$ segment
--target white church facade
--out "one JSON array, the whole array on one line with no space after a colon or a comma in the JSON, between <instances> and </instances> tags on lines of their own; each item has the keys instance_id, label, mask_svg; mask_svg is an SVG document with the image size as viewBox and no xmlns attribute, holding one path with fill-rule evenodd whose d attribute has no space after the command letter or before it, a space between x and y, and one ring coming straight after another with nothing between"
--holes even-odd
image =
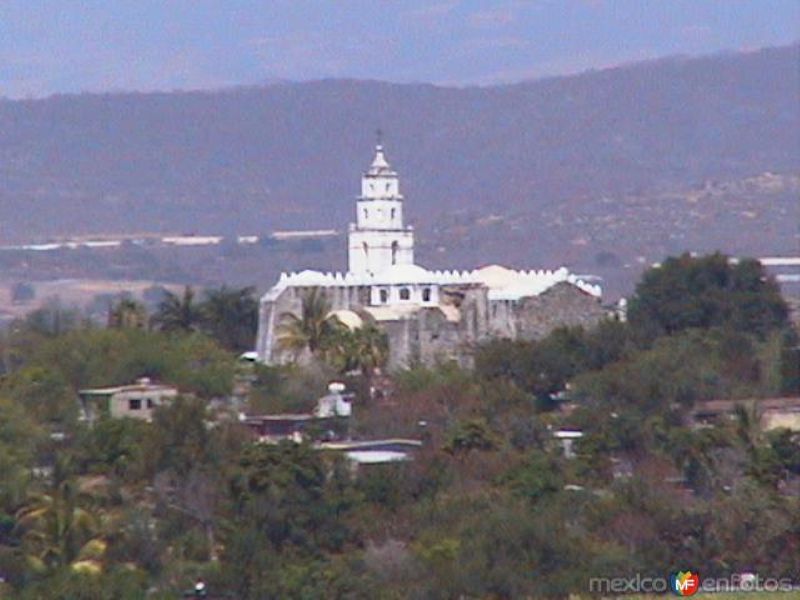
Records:
<instances>
[{"instance_id":1,"label":"white church facade","mask_svg":"<svg viewBox=\"0 0 800 600\"><path fill-rule=\"evenodd\" d=\"M432 364L440 360L455 360L468 365L476 345L494 337L537 339L561 325L592 326L608 315L600 304L601 288L579 279L565 269L520 271L493 265L470 271L428 270L414 262L414 230L404 223L404 202L398 175L389 165L382 146L378 145L372 163L361 179L361 193L356 202L356 218L348 230L348 268L346 272L327 273L311 270L282 274L277 283L261 298L256 352L261 362L278 365L292 358L281 346L277 330L284 313L300 314L303 298L313 287L323 290L335 314L348 326L357 327L366 319L372 319L388 333L390 348L390 367L401 367L417 363Z\"/></svg>"}]
</instances>

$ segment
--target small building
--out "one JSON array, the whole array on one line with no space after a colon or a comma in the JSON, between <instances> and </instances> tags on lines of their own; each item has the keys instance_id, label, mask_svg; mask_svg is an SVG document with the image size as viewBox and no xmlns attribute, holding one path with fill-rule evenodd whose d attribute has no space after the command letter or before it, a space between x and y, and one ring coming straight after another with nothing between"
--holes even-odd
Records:
<instances>
[{"instance_id":1,"label":"small building","mask_svg":"<svg viewBox=\"0 0 800 600\"><path fill-rule=\"evenodd\" d=\"M575 430L561 429L553 432L553 436L560 444L565 458L572 459L577 456L574 446L576 440L582 439L585 436L581 430Z\"/></svg>"},{"instance_id":2,"label":"small building","mask_svg":"<svg viewBox=\"0 0 800 600\"><path fill-rule=\"evenodd\" d=\"M276 444L283 440L290 440L300 444L317 420L312 413L300 413L298 414L240 415L240 422L247 427L259 442Z\"/></svg>"},{"instance_id":3,"label":"small building","mask_svg":"<svg viewBox=\"0 0 800 600\"><path fill-rule=\"evenodd\" d=\"M762 430L766 431L781 428L785 428L794 431L800 431L800 397L785 397L781 398L749 399L743 400L714 400L698 403L692 412L692 422L694 427L698 428L714 426L735 418L737 406L741 406L746 410L753 413L758 420Z\"/></svg>"},{"instance_id":4,"label":"small building","mask_svg":"<svg viewBox=\"0 0 800 600\"><path fill-rule=\"evenodd\" d=\"M347 437L350 418L352 414L351 398L352 394L345 393L343 384L335 382L329 385L329 393L318 400L314 411L309 413L250 415L240 415L240 420L262 443L277 443L283 440L290 440L300 444L308 436L329 440L343 439Z\"/></svg>"},{"instance_id":5,"label":"small building","mask_svg":"<svg viewBox=\"0 0 800 600\"><path fill-rule=\"evenodd\" d=\"M154 383L148 378L140 378L134 384L113 387L85 389L79 391L79 396L81 407L81 418L91 423L104 416L115 418L129 417L148 421L152 420L153 412L155 408L171 401L179 395L178 389L173 386Z\"/></svg>"}]
</instances>

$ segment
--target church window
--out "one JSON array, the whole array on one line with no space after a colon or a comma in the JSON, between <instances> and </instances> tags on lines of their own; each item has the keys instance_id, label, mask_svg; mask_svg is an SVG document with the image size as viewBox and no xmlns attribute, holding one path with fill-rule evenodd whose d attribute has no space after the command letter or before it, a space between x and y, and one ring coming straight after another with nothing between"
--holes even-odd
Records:
<instances>
[{"instance_id":1,"label":"church window","mask_svg":"<svg viewBox=\"0 0 800 600\"><path fill-rule=\"evenodd\" d=\"M392 208L390 213L391 219L393 219L395 218L396 210L395 208Z\"/></svg>"},{"instance_id":2,"label":"church window","mask_svg":"<svg viewBox=\"0 0 800 600\"><path fill-rule=\"evenodd\" d=\"M391 247L391 264L393 265L397 264L397 256L399 248L399 245L397 241L393 241Z\"/></svg>"},{"instance_id":3,"label":"church window","mask_svg":"<svg viewBox=\"0 0 800 600\"><path fill-rule=\"evenodd\" d=\"M410 291L409 289L404 287L400 289L399 296L401 300L409 300L410 298Z\"/></svg>"},{"instance_id":4,"label":"church window","mask_svg":"<svg viewBox=\"0 0 800 600\"><path fill-rule=\"evenodd\" d=\"M422 298L423 302L430 302L431 298L431 289L427 287L422 289Z\"/></svg>"},{"instance_id":5,"label":"church window","mask_svg":"<svg viewBox=\"0 0 800 600\"><path fill-rule=\"evenodd\" d=\"M362 246L365 259L366 261L369 257L369 253L368 246L367 242L363 242Z\"/></svg>"},{"instance_id":6,"label":"church window","mask_svg":"<svg viewBox=\"0 0 800 600\"><path fill-rule=\"evenodd\" d=\"M384 304L388 302L388 292L386 289L381 289L379 292L380 303Z\"/></svg>"},{"instance_id":7,"label":"church window","mask_svg":"<svg viewBox=\"0 0 800 600\"><path fill-rule=\"evenodd\" d=\"M388 181L386 184L386 192L389 192L390 191L390 187L391 185Z\"/></svg>"},{"instance_id":8,"label":"church window","mask_svg":"<svg viewBox=\"0 0 800 600\"><path fill-rule=\"evenodd\" d=\"M368 217L368 209L364 208L366 209L363 209L363 215L366 220Z\"/></svg>"}]
</instances>

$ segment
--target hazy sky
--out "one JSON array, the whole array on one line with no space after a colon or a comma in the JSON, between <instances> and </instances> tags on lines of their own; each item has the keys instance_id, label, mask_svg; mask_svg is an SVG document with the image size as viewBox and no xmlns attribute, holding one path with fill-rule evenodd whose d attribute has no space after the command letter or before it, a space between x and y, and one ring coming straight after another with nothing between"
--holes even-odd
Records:
<instances>
[{"instance_id":1,"label":"hazy sky","mask_svg":"<svg viewBox=\"0 0 800 600\"><path fill-rule=\"evenodd\" d=\"M339 77L460 84L509 82L546 75L562 74L680 53L697 54L785 44L800 40L800 0L497 0L492 2L463 0L408 0L392 2L381 0L83 0L0 0L0 97L42 96L60 92L212 88L282 79L299 80Z\"/></svg>"}]
</instances>

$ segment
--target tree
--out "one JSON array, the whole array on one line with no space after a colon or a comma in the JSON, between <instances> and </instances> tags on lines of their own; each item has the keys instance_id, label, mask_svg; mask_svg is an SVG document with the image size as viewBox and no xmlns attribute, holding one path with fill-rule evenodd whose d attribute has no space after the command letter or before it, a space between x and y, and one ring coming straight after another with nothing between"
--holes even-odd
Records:
<instances>
[{"instance_id":1,"label":"tree","mask_svg":"<svg viewBox=\"0 0 800 600\"><path fill-rule=\"evenodd\" d=\"M10 374L0 385L8 396L25 408L31 415L41 422L59 423L63 424L72 422L77 416L78 410L74 392L69 383L57 369L42 364L26 366Z\"/></svg>"},{"instance_id":2,"label":"tree","mask_svg":"<svg viewBox=\"0 0 800 600\"><path fill-rule=\"evenodd\" d=\"M377 370L385 366L389 358L389 343L387 334L374 323L369 322L352 330L345 327L339 327L335 333L326 338L324 345L324 353L328 361L342 373L358 370L369 382Z\"/></svg>"},{"instance_id":3,"label":"tree","mask_svg":"<svg viewBox=\"0 0 800 600\"><path fill-rule=\"evenodd\" d=\"M147 447L149 424L136 419L119 419L105 418L98 421L91 426L80 430L76 446L76 457L82 469L95 473L102 473L118 477L124 481L139 481L145 474L144 454Z\"/></svg>"},{"instance_id":4,"label":"tree","mask_svg":"<svg viewBox=\"0 0 800 600\"><path fill-rule=\"evenodd\" d=\"M47 337L56 337L64 333L78 328L81 320L77 311L73 309L65 309L58 297L54 297L47 300L43 306L27 315L21 325L25 329Z\"/></svg>"},{"instance_id":5,"label":"tree","mask_svg":"<svg viewBox=\"0 0 800 600\"><path fill-rule=\"evenodd\" d=\"M306 570L318 570L316 563L327 553L340 551L351 535L345 521L351 504L349 478L339 462L329 465L323 455L307 445L283 442L275 446L254 445L245 449L230 485L232 505L234 515L228 528L222 559L229 583L240 598L290 597L305 597L298 592L301 586L309 585L311 581L298 576Z\"/></svg>"},{"instance_id":6,"label":"tree","mask_svg":"<svg viewBox=\"0 0 800 600\"><path fill-rule=\"evenodd\" d=\"M99 532L99 519L83 503L83 499L75 479L68 478L55 484L50 493L45 493L34 496L17 514L17 526L20 530L24 548L31 562L41 569L54 568L70 565L81 557L96 554L102 543L89 545L96 540Z\"/></svg>"},{"instance_id":7,"label":"tree","mask_svg":"<svg viewBox=\"0 0 800 600\"><path fill-rule=\"evenodd\" d=\"M149 319L146 308L144 305L132 298L123 298L117 302L110 308L108 318L108 327L120 329L147 329Z\"/></svg>"},{"instance_id":8,"label":"tree","mask_svg":"<svg viewBox=\"0 0 800 600\"><path fill-rule=\"evenodd\" d=\"M204 300L200 307L205 331L213 337L223 346L233 351L240 352L252 348L256 334L258 318L258 303L254 295L255 289L250 287L236 289L223 286L217 289L207 290Z\"/></svg>"},{"instance_id":9,"label":"tree","mask_svg":"<svg viewBox=\"0 0 800 600\"><path fill-rule=\"evenodd\" d=\"M11 292L11 296L13 304L23 304L35 299L35 288L30 282L18 282L13 285Z\"/></svg>"},{"instance_id":10,"label":"tree","mask_svg":"<svg viewBox=\"0 0 800 600\"><path fill-rule=\"evenodd\" d=\"M125 384L139 377L148 377L178 386L182 391L195 393L205 398L220 397L231 391L236 366L235 357L221 348L214 340L200 333L172 334L134 329L97 329L89 328L70 332L54 338L41 339L28 347L26 337L18 348L14 339L9 353L19 354L17 369L0 382L0 389L6 389L11 397L28 401L50 412L50 417L64 418L54 408L62 407L65 416L78 412L74 393L81 388Z\"/></svg>"},{"instance_id":11,"label":"tree","mask_svg":"<svg viewBox=\"0 0 800 600\"><path fill-rule=\"evenodd\" d=\"M783 428L771 431L768 435L768 439L771 447L781 465L789 472L800 476L800 433L787 429Z\"/></svg>"},{"instance_id":12,"label":"tree","mask_svg":"<svg viewBox=\"0 0 800 600\"><path fill-rule=\"evenodd\" d=\"M367 379L371 379L376 370L385 367L389 357L389 341L386 333L373 323L367 323L352 332L355 340L354 349L355 353L354 362L357 367Z\"/></svg>"},{"instance_id":13,"label":"tree","mask_svg":"<svg viewBox=\"0 0 800 600\"><path fill-rule=\"evenodd\" d=\"M492 431L484 419L478 418L475 418L457 423L449 433L447 441L443 449L452 454L474 450L478 450L485 451L494 449L497 445Z\"/></svg>"},{"instance_id":14,"label":"tree","mask_svg":"<svg viewBox=\"0 0 800 600\"><path fill-rule=\"evenodd\" d=\"M763 336L772 330L787 326L788 310L775 281L768 276L759 262L752 259L744 259L733 264L729 258L719 253L706 256L696 257L685 254L677 258L668 258L664 264L645 273L630 303L629 318L631 325L652 337L664 334L673 334L686 328L708 328L716 326L728 326L734 329Z\"/></svg>"},{"instance_id":15,"label":"tree","mask_svg":"<svg viewBox=\"0 0 800 600\"><path fill-rule=\"evenodd\" d=\"M198 330L202 322L202 314L199 306L195 299L195 293L191 286L186 286L181 297L169 291L159 305L153 320L159 329L166 332L182 331L186 332Z\"/></svg>"},{"instance_id":16,"label":"tree","mask_svg":"<svg viewBox=\"0 0 800 600\"><path fill-rule=\"evenodd\" d=\"M292 352L297 356L307 349L313 356L322 357L326 343L330 342L332 337L341 330L342 325L338 318L331 313L331 306L323 292L314 287L303 297L300 317L291 312L285 312L280 316L281 322L278 328L278 338L280 346Z\"/></svg>"},{"instance_id":17,"label":"tree","mask_svg":"<svg viewBox=\"0 0 800 600\"><path fill-rule=\"evenodd\" d=\"M0 399L0 483L0 513L4 510L14 511L25 499L25 493L31 480L31 472L34 462L36 445L41 442L44 434L31 417L31 411L22 404L4 399Z\"/></svg>"},{"instance_id":18,"label":"tree","mask_svg":"<svg viewBox=\"0 0 800 600\"><path fill-rule=\"evenodd\" d=\"M150 437L148 445L149 461L153 472L168 470L174 472L180 476L185 476L198 465L211 461L214 449L211 439L211 432L206 425L206 406L204 402L190 398L178 397L172 403L157 408L154 412L152 427L148 430Z\"/></svg>"}]
</instances>

